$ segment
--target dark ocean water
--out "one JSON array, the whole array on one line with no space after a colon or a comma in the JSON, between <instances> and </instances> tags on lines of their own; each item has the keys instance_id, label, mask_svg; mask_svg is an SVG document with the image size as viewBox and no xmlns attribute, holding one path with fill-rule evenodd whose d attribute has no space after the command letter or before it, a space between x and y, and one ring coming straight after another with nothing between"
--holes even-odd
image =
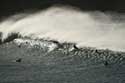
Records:
<instances>
[{"instance_id":1,"label":"dark ocean water","mask_svg":"<svg viewBox=\"0 0 125 83\"><path fill-rule=\"evenodd\" d=\"M123 83L125 82L124 77L125 79L125 67L123 66L117 66L119 65L114 66L106 67L102 65L94 65L86 66L76 65L78 66L72 65L53 65L45 66L41 64L37 65L29 65L31 66L24 64L12 64L8 63L10 64L0 65L0 83Z\"/></svg>"},{"instance_id":2,"label":"dark ocean water","mask_svg":"<svg viewBox=\"0 0 125 83\"><path fill-rule=\"evenodd\" d=\"M45 51L45 50L33 47L29 48L26 47L28 46L23 45L20 47L17 45L13 43L7 43L9 44L4 44L0 46L0 83L125 83L125 61L124 56L125 54L123 52L122 54L113 52L109 54L101 56L101 54L99 55L95 53L93 54L89 54L91 53L90 49L87 48L81 51L82 50L76 50L68 52L68 48L63 49L59 50L57 49L50 52ZM21 59L21 61L20 62L16 61L18 60ZM99 53L104 52L100 50Z\"/></svg>"}]
</instances>

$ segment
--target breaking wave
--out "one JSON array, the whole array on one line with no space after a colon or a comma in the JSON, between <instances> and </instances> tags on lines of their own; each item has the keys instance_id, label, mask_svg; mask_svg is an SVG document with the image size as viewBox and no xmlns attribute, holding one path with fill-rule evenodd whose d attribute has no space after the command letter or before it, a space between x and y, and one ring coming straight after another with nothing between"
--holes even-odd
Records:
<instances>
[{"instance_id":1,"label":"breaking wave","mask_svg":"<svg viewBox=\"0 0 125 83\"><path fill-rule=\"evenodd\" d=\"M76 8L68 7L61 7L53 6L55 7L51 7L45 10L40 11L32 14L24 14L26 13L11 16L11 17L5 20L0 23L0 32L2 32L2 36L1 37L2 41L4 41L9 37L12 39L17 38L18 36L19 35L15 35L14 38L11 38L13 36L10 36L12 33L18 33L22 36L28 36L32 38L43 38L49 40L56 40L60 42L70 42L77 43L78 48L79 47L84 46L94 47L104 49L108 49L120 51L125 51L125 36L124 38L125 32L125 28L124 18L125 16L123 15L111 13L105 13L97 11L93 12L84 12ZM9 41L11 40L6 40Z\"/></svg>"}]
</instances>

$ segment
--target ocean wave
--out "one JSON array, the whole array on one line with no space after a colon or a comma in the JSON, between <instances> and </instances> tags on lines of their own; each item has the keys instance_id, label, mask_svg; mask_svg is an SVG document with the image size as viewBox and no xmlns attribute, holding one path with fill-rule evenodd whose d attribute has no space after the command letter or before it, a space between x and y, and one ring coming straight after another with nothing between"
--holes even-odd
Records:
<instances>
[{"instance_id":1,"label":"ocean wave","mask_svg":"<svg viewBox=\"0 0 125 83\"><path fill-rule=\"evenodd\" d=\"M68 7L59 7L55 6L57 7L51 7L45 10L41 11L31 14L21 14L13 16L8 19L7 19L0 23L0 32L2 32L2 38L1 36L2 41L11 41L6 39L8 39L12 33L18 33L22 35L20 36L28 36L34 38L40 38L51 40L56 40L60 42L68 42L77 43L78 48L79 47L83 46L87 46L99 48L104 49L108 48L109 49L119 51L125 51L125 45L124 47L125 37L124 39L125 30L124 26L125 26L124 20L121 20L123 21L117 19L118 14L111 15L110 13L106 13L97 11L93 12L84 12L76 8ZM13 39L19 36L17 35L15 35L15 37L11 39ZM17 18L19 18L18 20L14 20ZM113 19L114 17L115 19L115 20ZM21 20L20 18L21 16Z\"/></svg>"}]
</instances>

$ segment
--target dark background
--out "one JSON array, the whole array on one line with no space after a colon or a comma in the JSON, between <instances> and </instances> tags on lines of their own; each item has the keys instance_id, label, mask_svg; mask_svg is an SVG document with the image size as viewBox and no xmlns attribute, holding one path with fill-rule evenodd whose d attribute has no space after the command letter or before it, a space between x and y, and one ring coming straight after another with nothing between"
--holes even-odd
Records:
<instances>
[{"instance_id":1,"label":"dark background","mask_svg":"<svg viewBox=\"0 0 125 83\"><path fill-rule=\"evenodd\" d=\"M124 13L125 11L125 0L0 0L0 18L3 17L10 16L8 15L14 14L19 12L23 12L29 10L37 10L49 7L50 6L57 4L67 5L71 5L79 8L85 11L93 10L106 11L111 11L115 12Z\"/></svg>"}]
</instances>

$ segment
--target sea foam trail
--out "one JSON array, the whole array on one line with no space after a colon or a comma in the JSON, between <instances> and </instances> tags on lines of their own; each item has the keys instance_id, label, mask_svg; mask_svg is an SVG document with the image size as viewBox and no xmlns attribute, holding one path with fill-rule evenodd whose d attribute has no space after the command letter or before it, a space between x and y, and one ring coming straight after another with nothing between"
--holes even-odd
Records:
<instances>
[{"instance_id":1,"label":"sea foam trail","mask_svg":"<svg viewBox=\"0 0 125 83\"><path fill-rule=\"evenodd\" d=\"M79 10L71 8L65 7L52 7L42 11L33 14L25 15L26 14L21 14L13 16L6 20L0 23L0 32L4 33L3 34L2 40L3 39L7 38L8 34L14 32L19 32L21 35L26 36L31 36L35 38L46 38L53 39L57 40L61 42L73 42L77 43L78 46L89 46L99 48L106 48L119 51L125 51L125 36L124 38L125 32L125 25L124 20L120 21L116 19L114 21L113 18L115 18L115 15L107 14L100 12L94 11L96 12L83 12ZM16 20L14 19L16 19L22 16L22 15L26 17Z\"/></svg>"}]
</instances>

